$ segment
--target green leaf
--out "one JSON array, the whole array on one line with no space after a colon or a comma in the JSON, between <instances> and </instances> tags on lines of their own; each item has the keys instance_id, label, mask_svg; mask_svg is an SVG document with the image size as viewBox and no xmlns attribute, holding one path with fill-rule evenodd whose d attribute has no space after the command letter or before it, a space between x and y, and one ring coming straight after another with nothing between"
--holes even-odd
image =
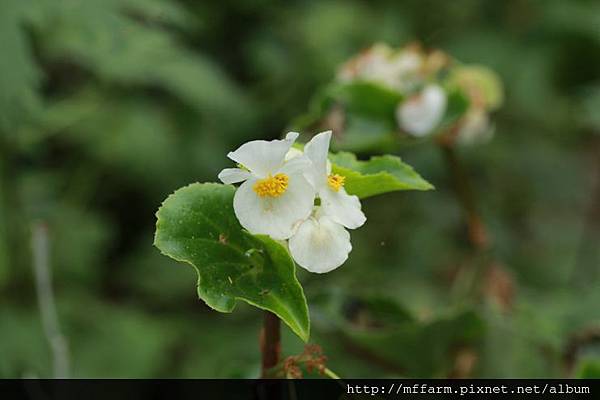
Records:
<instances>
[{"instance_id":1,"label":"green leaf","mask_svg":"<svg viewBox=\"0 0 600 400\"><path fill-rule=\"evenodd\" d=\"M334 85L330 90L330 96L343 105L348 111L371 117L388 121L395 126L395 110L399 103L403 100L403 96L398 92L389 89L376 83L363 81L357 81L351 83Z\"/></svg>"},{"instance_id":2,"label":"green leaf","mask_svg":"<svg viewBox=\"0 0 600 400\"><path fill-rule=\"evenodd\" d=\"M364 116L358 113L347 113L345 116L345 123L343 131L332 139L332 147L336 150L355 152L364 152L385 153L395 148L398 140L397 128L388 119L380 119Z\"/></svg>"},{"instance_id":3,"label":"green leaf","mask_svg":"<svg viewBox=\"0 0 600 400\"><path fill-rule=\"evenodd\" d=\"M344 176L346 178L345 187L348 193L356 195L360 198L364 198L384 193L401 190L429 190L435 187L425 180L410 166L402 161L399 157L388 155L372 157L369 161L363 161L357 160L355 154L344 152L340 152L329 157L332 164L332 169L334 173Z\"/></svg>"},{"instance_id":4,"label":"green leaf","mask_svg":"<svg viewBox=\"0 0 600 400\"><path fill-rule=\"evenodd\" d=\"M221 312L232 312L238 299L276 314L305 342L309 337L309 326L308 309L303 290L295 275L295 265L284 247L266 236L254 236L242 229L233 212L233 197L235 190L233 186L210 183L195 183L178 190L167 198L158 211L155 245L164 254L178 261L190 263L198 272L198 295L212 308Z\"/></svg>"},{"instance_id":5,"label":"green leaf","mask_svg":"<svg viewBox=\"0 0 600 400\"><path fill-rule=\"evenodd\" d=\"M343 128L337 130L332 142L332 147L337 150L364 152L364 151L385 152L394 147L397 140L397 124L395 114L396 107L403 100L403 96L399 93L374 82L361 81L346 83L335 82L323 88L312 99L307 113L295 119L291 126L291 130L304 131L319 127L330 127L327 120L337 113L341 113L343 120Z\"/></svg>"},{"instance_id":6,"label":"green leaf","mask_svg":"<svg viewBox=\"0 0 600 400\"><path fill-rule=\"evenodd\" d=\"M436 132L444 132L452 125L462 117L466 113L468 109L470 104L469 100L463 92L459 90L453 90L448 93L448 105L444 116Z\"/></svg>"}]
</instances>

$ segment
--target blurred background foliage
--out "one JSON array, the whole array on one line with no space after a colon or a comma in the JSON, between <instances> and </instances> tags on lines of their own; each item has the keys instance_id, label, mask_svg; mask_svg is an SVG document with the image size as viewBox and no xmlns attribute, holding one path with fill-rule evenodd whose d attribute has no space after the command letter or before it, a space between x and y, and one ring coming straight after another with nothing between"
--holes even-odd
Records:
<instances>
[{"instance_id":1,"label":"blurred background foliage","mask_svg":"<svg viewBox=\"0 0 600 400\"><path fill-rule=\"evenodd\" d=\"M475 254L466 238L464 219L443 158L435 146L413 146L398 153L436 187L436 191L400 193L376 197L363 202L369 223L353 234L353 252L345 266L322 277L298 271L311 307L312 341L322 346L330 368L344 377L420 376L531 377L598 376L600 347L600 3L592 0L427 1L234 1L204 2L189 0L1 0L0 5L0 325L0 377L53 376L52 357L40 317L32 267L31 226L46 226L59 322L68 345L72 377L253 377L259 372L258 332L262 317L258 310L242 305L231 316L213 312L196 298L194 270L160 255L152 245L156 210L163 199L177 188L193 181L214 181L219 170L229 164L225 153L247 140L277 138L292 119L305 112L312 94L333 77L339 64L370 44L381 41L397 46L419 39L425 46L441 48L464 62L487 65L498 72L507 90L504 106L494 117L497 132L490 143L459 149L493 243L491 254ZM284 353L301 353L302 344L284 327ZM482 276L473 277L481 257L493 257L497 264Z\"/></svg>"}]
</instances>

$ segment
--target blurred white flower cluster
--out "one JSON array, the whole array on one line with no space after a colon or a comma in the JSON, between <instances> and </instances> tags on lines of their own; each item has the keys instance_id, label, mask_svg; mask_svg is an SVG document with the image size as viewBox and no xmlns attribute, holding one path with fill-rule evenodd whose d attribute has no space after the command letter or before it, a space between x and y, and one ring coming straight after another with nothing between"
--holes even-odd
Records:
<instances>
[{"instance_id":1,"label":"blurred white flower cluster","mask_svg":"<svg viewBox=\"0 0 600 400\"><path fill-rule=\"evenodd\" d=\"M458 64L444 53L438 50L426 52L416 43L397 50L383 44L377 44L361 53L344 64L338 72L337 79L341 82L366 81L379 84L402 95L403 99L396 108L396 119L401 130L415 137L423 137L434 133L439 129L448 110L448 93L452 90L462 90L469 102L468 109L457 125L454 134L459 142L467 143L487 138L491 133L489 121L489 112L498 106L502 96L500 82L493 72L483 67Z\"/></svg>"},{"instance_id":2,"label":"blurred white flower cluster","mask_svg":"<svg viewBox=\"0 0 600 400\"><path fill-rule=\"evenodd\" d=\"M348 229L354 229L363 225L366 219L357 196L349 195L344 188L345 177L332 173L328 156L331 130L317 134L304 148L304 152L291 147L299 134L291 131L285 139L268 141L260 140L248 142L228 154L229 158L238 163L238 168L227 168L220 172L218 177L225 184L241 183L234 196L234 211L241 225L252 234L263 234L277 240L287 240L290 254L298 264L309 271L319 273L328 272L344 264L352 248Z\"/></svg>"}]
</instances>

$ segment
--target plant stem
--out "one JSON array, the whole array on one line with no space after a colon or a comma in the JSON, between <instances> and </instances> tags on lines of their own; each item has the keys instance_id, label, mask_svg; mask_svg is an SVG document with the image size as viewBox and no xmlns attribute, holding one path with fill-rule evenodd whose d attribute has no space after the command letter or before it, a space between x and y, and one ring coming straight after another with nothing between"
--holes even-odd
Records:
<instances>
[{"instance_id":1,"label":"plant stem","mask_svg":"<svg viewBox=\"0 0 600 400\"><path fill-rule=\"evenodd\" d=\"M583 216L583 225L580 242L577 250L575 262L572 273L571 282L578 287L584 287L588 282L593 282L597 272L597 266L600 260L600 252L597 244L600 238L600 139L596 138L587 146L591 150L591 154L593 162L590 168L593 174L592 179L592 185L590 189L590 196L591 200Z\"/></svg>"},{"instance_id":2,"label":"plant stem","mask_svg":"<svg viewBox=\"0 0 600 400\"><path fill-rule=\"evenodd\" d=\"M455 192L465 217L468 233L468 239L473 251L473 264L471 268L462 268L454 280L452 291L460 301L478 300L482 296L492 299L507 313L511 310L515 295L513 280L501 262L497 260L493 254L491 240L484 222L479 213L475 196L471 185L471 181L458 156L452 140L446 140L439 143L451 176Z\"/></svg>"},{"instance_id":3,"label":"plant stem","mask_svg":"<svg viewBox=\"0 0 600 400\"><path fill-rule=\"evenodd\" d=\"M69 378L69 360L67 343L60 330L52 286L49 250L48 229L46 225L42 222L37 222L32 225L32 256L38 302L44 332L51 349L54 367L54 374L55 378Z\"/></svg>"},{"instance_id":4,"label":"plant stem","mask_svg":"<svg viewBox=\"0 0 600 400\"><path fill-rule=\"evenodd\" d=\"M267 378L268 371L278 364L280 357L281 344L280 329L280 320L276 315L266 310L264 314L263 328L261 334L262 371L262 378Z\"/></svg>"},{"instance_id":5,"label":"plant stem","mask_svg":"<svg viewBox=\"0 0 600 400\"><path fill-rule=\"evenodd\" d=\"M462 209L465 214L468 232L469 241L476 251L484 251L488 249L489 245L489 239L486 227L477 209L475 200L469 178L460 161L452 144L445 143L440 146L449 169L455 190Z\"/></svg>"},{"instance_id":6,"label":"plant stem","mask_svg":"<svg viewBox=\"0 0 600 400\"><path fill-rule=\"evenodd\" d=\"M336 379L337 380L341 379L339 376L328 368L325 368L323 372L325 375L332 379Z\"/></svg>"},{"instance_id":7,"label":"plant stem","mask_svg":"<svg viewBox=\"0 0 600 400\"><path fill-rule=\"evenodd\" d=\"M4 143L0 140L0 222L0 289L2 289L4 283L7 281L9 272L9 251L7 226L11 226L8 220L8 205L6 200L8 189L8 175L5 170L7 169L4 165L7 161L7 153L4 148Z\"/></svg>"}]
</instances>

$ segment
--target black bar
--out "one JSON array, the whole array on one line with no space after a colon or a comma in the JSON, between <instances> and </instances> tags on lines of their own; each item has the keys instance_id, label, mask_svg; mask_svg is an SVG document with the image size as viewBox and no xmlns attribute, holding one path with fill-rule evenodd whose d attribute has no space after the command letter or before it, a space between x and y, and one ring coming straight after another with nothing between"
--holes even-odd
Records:
<instances>
[{"instance_id":1,"label":"black bar","mask_svg":"<svg viewBox=\"0 0 600 400\"><path fill-rule=\"evenodd\" d=\"M88 380L76 379L70 380L16 379L14 380L0 380L0 400L11 399L48 400L121 400L188 399L193 400L212 399L262 400L275 393L278 399L286 400L315 399L372 399L469 398L518 398L600 398L600 380L596 379L440 379L354 379L334 380L326 379L304 380L265 380L223 379L189 380L169 379L147 380L122 380L110 379Z\"/></svg>"}]
</instances>

